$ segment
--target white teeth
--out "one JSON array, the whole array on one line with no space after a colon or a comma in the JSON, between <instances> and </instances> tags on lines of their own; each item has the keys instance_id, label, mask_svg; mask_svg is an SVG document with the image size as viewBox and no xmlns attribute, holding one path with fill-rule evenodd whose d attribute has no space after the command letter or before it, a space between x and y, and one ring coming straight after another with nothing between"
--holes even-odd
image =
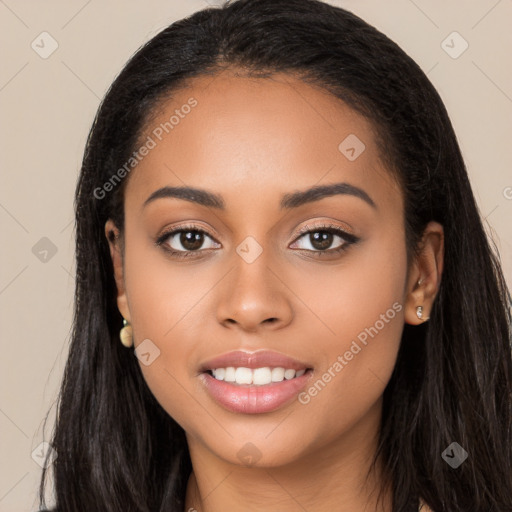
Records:
<instances>
[{"instance_id":1,"label":"white teeth","mask_svg":"<svg viewBox=\"0 0 512 512\"><path fill-rule=\"evenodd\" d=\"M226 372L226 369L224 368L218 368L212 372L214 376L217 380L224 380Z\"/></svg>"},{"instance_id":2,"label":"white teeth","mask_svg":"<svg viewBox=\"0 0 512 512\"><path fill-rule=\"evenodd\" d=\"M267 367L252 369L244 367L213 368L212 373L217 380L239 384L267 385L273 382L280 382L304 375L307 369L302 369L297 371L293 369L286 369L282 367L277 367L273 368Z\"/></svg>"},{"instance_id":3,"label":"white teeth","mask_svg":"<svg viewBox=\"0 0 512 512\"><path fill-rule=\"evenodd\" d=\"M225 370L225 375L224 380L227 382L235 382L235 368L233 367L227 367Z\"/></svg>"},{"instance_id":4,"label":"white teeth","mask_svg":"<svg viewBox=\"0 0 512 512\"><path fill-rule=\"evenodd\" d=\"M289 380L295 377L296 371L292 369L286 369L284 373L284 378L288 380Z\"/></svg>"},{"instance_id":5,"label":"white teeth","mask_svg":"<svg viewBox=\"0 0 512 512\"><path fill-rule=\"evenodd\" d=\"M284 377L285 369L281 367L277 367L272 369L272 382L280 382L284 380Z\"/></svg>"},{"instance_id":6,"label":"white teeth","mask_svg":"<svg viewBox=\"0 0 512 512\"><path fill-rule=\"evenodd\" d=\"M263 368L258 368L253 370L252 375L252 383L255 385L263 385L271 383L271 370L267 367Z\"/></svg>"},{"instance_id":7,"label":"white teeth","mask_svg":"<svg viewBox=\"0 0 512 512\"><path fill-rule=\"evenodd\" d=\"M237 367L235 373L235 382L238 384L251 384L252 382L252 370L248 368L242 367Z\"/></svg>"}]
</instances>

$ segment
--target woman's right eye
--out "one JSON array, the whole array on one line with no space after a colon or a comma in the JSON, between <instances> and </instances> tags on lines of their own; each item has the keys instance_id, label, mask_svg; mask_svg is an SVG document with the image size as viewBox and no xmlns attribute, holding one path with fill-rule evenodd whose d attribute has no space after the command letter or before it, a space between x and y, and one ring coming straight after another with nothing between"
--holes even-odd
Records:
<instances>
[{"instance_id":1,"label":"woman's right eye","mask_svg":"<svg viewBox=\"0 0 512 512\"><path fill-rule=\"evenodd\" d=\"M175 256L180 257L188 257L199 251L201 249L205 249L203 246L206 237L216 244L219 244L204 230L195 226L180 226L169 231L161 235L156 242L157 245L163 247L163 249ZM209 246L206 249L216 248L218 246Z\"/></svg>"}]
</instances>

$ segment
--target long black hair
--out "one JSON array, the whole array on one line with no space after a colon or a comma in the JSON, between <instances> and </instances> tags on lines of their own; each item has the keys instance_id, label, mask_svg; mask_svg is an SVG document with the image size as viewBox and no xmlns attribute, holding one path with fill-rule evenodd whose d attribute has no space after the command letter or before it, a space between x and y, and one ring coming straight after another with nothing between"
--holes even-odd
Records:
<instances>
[{"instance_id":1,"label":"long black hair","mask_svg":"<svg viewBox=\"0 0 512 512\"><path fill-rule=\"evenodd\" d=\"M144 381L137 359L118 342L123 320L116 306L116 288L104 224L111 217L122 232L124 181L103 197L98 192L131 157L149 117L160 102L198 76L211 75L230 66L252 76L268 76L275 72L288 72L335 95L372 122L378 135L382 156L401 185L405 201L407 254L415 252L424 227L431 219L443 224L445 236L444 272L428 323L416 327L405 325L394 372L384 392L383 415L377 456L383 461L393 489L393 512L404 512L420 497L436 512L483 512L512 510L512 378L510 294L504 281L497 250L486 235L452 125L440 96L417 64L386 36L350 12L316 0L238 0L220 7L201 10L168 26L137 51L112 84L100 106L88 138L76 192L76 287L72 337L60 394L52 445L58 455L53 465L56 505L58 512L182 511L191 462L183 429L160 406ZM442 453L455 441L469 454L456 470L443 460ZM44 494L47 470L41 475L40 504L45 507Z\"/></svg>"}]
</instances>

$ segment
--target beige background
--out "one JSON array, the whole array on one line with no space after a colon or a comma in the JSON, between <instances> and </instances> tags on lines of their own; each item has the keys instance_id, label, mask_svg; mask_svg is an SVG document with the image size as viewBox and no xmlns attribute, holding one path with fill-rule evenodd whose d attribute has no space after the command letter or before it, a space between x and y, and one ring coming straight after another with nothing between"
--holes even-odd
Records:
<instances>
[{"instance_id":1,"label":"beige background","mask_svg":"<svg viewBox=\"0 0 512 512\"><path fill-rule=\"evenodd\" d=\"M0 35L3 54L0 81L1 134L0 223L2 230L0 278L0 300L2 357L0 364L0 430L1 434L0 511L16 512L37 510L35 498L41 470L31 454L43 440L42 419L55 400L67 354L74 288L73 194L86 136L101 97L128 58L140 45L171 22L208 5L205 0L172 1L168 0L136 1L91 0L75 1L0 0ZM418 0L331 0L335 4L353 11L395 40L426 71L443 98L455 126L481 212L501 252L507 282L512 283L512 235L509 223L512 217L512 75L509 58L512 51L512 0L460 0L451 2ZM467 50L454 60L440 45L455 30L470 44ZM50 49L48 36L38 36L45 30L57 41L58 49L45 60L31 48L32 42ZM54 407L43 438L48 441L53 424ZM454 51L461 48L462 40L448 40ZM38 252L53 245L55 254Z\"/></svg>"}]
</instances>

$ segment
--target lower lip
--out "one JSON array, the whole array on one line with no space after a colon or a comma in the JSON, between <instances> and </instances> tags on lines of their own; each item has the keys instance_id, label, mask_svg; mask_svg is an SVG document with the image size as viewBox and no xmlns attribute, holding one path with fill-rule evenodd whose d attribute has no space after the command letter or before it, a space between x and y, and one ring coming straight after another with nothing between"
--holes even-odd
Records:
<instances>
[{"instance_id":1,"label":"lower lip","mask_svg":"<svg viewBox=\"0 0 512 512\"><path fill-rule=\"evenodd\" d=\"M201 373L201 379L211 397L228 410L234 412L248 414L256 414L274 411L288 403L304 388L311 375L311 370L307 370L302 376L280 382L263 385L238 385L215 379L214 377L207 373Z\"/></svg>"}]
</instances>

